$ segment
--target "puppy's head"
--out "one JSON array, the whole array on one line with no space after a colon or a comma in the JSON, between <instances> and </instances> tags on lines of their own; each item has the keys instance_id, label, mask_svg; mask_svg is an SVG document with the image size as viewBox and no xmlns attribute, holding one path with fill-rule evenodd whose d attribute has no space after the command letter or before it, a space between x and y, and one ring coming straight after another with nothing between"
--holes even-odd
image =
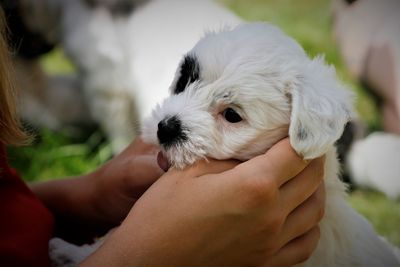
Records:
<instances>
[{"instance_id":1,"label":"puppy's head","mask_svg":"<svg viewBox=\"0 0 400 267\"><path fill-rule=\"evenodd\" d=\"M191 51L184 56L177 70L175 78L170 88L171 96L153 110L152 116L144 122L142 132L145 141L160 144L162 150L173 166L181 168L203 157L209 157L219 159L235 158L241 160L246 160L264 152L279 140L289 135L291 143L295 150L306 159L315 158L325 153L340 136L351 112L350 95L336 80L335 71L326 65L321 58L309 59L302 48L293 40L274 27L263 23L242 24L232 30L227 30L217 33L210 33L200 40Z\"/></svg>"}]
</instances>

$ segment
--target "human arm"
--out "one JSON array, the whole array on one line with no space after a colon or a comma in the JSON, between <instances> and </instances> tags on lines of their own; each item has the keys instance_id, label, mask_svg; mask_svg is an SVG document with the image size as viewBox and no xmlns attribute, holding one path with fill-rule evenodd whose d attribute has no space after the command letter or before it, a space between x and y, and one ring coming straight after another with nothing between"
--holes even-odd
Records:
<instances>
[{"instance_id":1,"label":"human arm","mask_svg":"<svg viewBox=\"0 0 400 267\"><path fill-rule=\"evenodd\" d=\"M324 189L321 183L323 175L323 159L314 160L309 164L297 156L286 139L277 144L265 154L241 164L233 161L222 161L200 162L182 171L170 170L159 179L137 202L119 228L111 234L100 249L85 261L81 266L250 266L290 266L305 260L310 256L317 244L319 236L317 225L324 213Z\"/></svg>"},{"instance_id":2,"label":"human arm","mask_svg":"<svg viewBox=\"0 0 400 267\"><path fill-rule=\"evenodd\" d=\"M68 178L30 184L32 190L52 212L56 218L56 235L71 241L86 242L95 235L101 234L120 223L125 217L135 202L152 183L162 175L163 171L158 167L156 159L157 148L144 143L138 138L125 150L95 171L87 174Z\"/></svg>"}]
</instances>

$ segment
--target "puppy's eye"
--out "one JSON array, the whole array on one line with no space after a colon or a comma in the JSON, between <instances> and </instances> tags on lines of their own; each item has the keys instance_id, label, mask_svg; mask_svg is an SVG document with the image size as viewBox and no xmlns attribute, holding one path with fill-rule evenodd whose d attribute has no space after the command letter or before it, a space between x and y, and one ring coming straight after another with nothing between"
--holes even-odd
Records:
<instances>
[{"instance_id":1,"label":"puppy's eye","mask_svg":"<svg viewBox=\"0 0 400 267\"><path fill-rule=\"evenodd\" d=\"M227 121L231 123L236 123L242 121L242 119L240 115L234 110L232 108L228 108L224 110L222 114Z\"/></svg>"}]
</instances>

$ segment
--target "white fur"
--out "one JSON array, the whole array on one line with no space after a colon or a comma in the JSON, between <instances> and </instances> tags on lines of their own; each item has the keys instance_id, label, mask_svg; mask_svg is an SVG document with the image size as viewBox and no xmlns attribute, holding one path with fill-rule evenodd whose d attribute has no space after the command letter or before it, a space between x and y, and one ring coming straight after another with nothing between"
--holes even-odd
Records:
<instances>
[{"instance_id":1,"label":"white fur","mask_svg":"<svg viewBox=\"0 0 400 267\"><path fill-rule=\"evenodd\" d=\"M68 55L77 66L82 77L84 90L94 119L99 122L112 142L114 153L122 150L132 139L138 131L139 122L149 115L154 105L167 96L167 90L179 61L182 55L191 48L201 36L205 29L218 29L227 24L234 25L241 21L237 17L211 0L153 0L145 3L127 17L115 17L105 8L90 8L84 4L82 0L51 0L60 2L61 17L60 28L62 44ZM142 0L138 2L147 2Z\"/></svg>"},{"instance_id":2,"label":"white fur","mask_svg":"<svg viewBox=\"0 0 400 267\"><path fill-rule=\"evenodd\" d=\"M52 262L52 266L55 267L61 266L64 267L74 267L76 266L85 259L102 245L104 239L98 239L95 243L91 244L85 244L81 246L77 246L73 244L67 242L59 238L52 238L49 243L49 254Z\"/></svg>"},{"instance_id":3,"label":"white fur","mask_svg":"<svg viewBox=\"0 0 400 267\"><path fill-rule=\"evenodd\" d=\"M350 172L355 184L366 187L374 188L384 193L390 198L395 199L400 197L400 136L398 135L385 133L373 133L365 139L358 141L353 145L349 154L347 162Z\"/></svg>"},{"instance_id":4,"label":"white fur","mask_svg":"<svg viewBox=\"0 0 400 267\"><path fill-rule=\"evenodd\" d=\"M334 69L327 66L321 58L309 59L302 48L292 39L288 37L275 27L261 23L241 24L232 30L227 29L218 33L210 33L200 40L188 54L197 58L200 66L200 79L187 85L185 90L177 95L173 93L180 74L179 68L170 89L172 93L163 103L155 108L151 116L143 123L143 137L149 142L157 144L157 125L163 119L175 116L180 120L186 139L161 148L173 166L181 168L203 157L222 159L234 158L245 160L263 153L279 140L289 135L291 143L295 150L305 158L310 159L326 154L325 183L327 195L326 206L326 214L320 224L321 230L321 238L318 246L312 257L301 266L399 266L391 247L378 236L367 221L347 204L344 184L338 179L339 169L333 144L340 136L347 121L351 114L351 94L337 81ZM223 112L228 107L235 109L244 120L232 124L223 118Z\"/></svg>"},{"instance_id":5,"label":"white fur","mask_svg":"<svg viewBox=\"0 0 400 267\"><path fill-rule=\"evenodd\" d=\"M310 60L298 44L275 27L260 23L242 25L232 30L226 29L218 33L209 33L195 45L189 53L198 59L200 67L200 79L188 85L181 94L173 94L154 109L151 116L143 123L143 137L148 141L157 144L157 125L162 119L176 115L182 124L186 139L174 145L161 148L175 167L181 168L203 157L211 157L219 159L235 158L245 160L263 153L279 140L289 135L291 143L298 153L309 159L326 154L325 181L327 195L325 216L321 223L321 237L318 247L312 256L303 266L399 266L391 247L375 233L370 224L347 204L344 184L338 178L339 169L333 144L340 135L351 113L351 96L336 79L334 70L326 65L321 58ZM237 123L228 123L221 114L228 107L234 108L244 120ZM170 89L173 93L180 74L179 66Z\"/></svg>"},{"instance_id":6,"label":"white fur","mask_svg":"<svg viewBox=\"0 0 400 267\"><path fill-rule=\"evenodd\" d=\"M202 35L205 30L215 30L227 25L236 25L241 21L238 17L212 0L129 0L138 7L131 13L125 16L113 15L107 6L120 0L96 1L104 4L93 8L88 6L84 0L22 0L25 19L32 31L42 33L49 42L61 44L70 60L76 66L83 93L80 97L85 99L90 111L90 117L102 127L111 142L113 151L117 153L127 146L138 132L140 121L150 114L152 108L167 95L167 88L182 55L191 48ZM27 118L57 129L66 120L55 118L43 119L42 116L50 117L47 107L40 103L32 108L24 110ZM63 106L74 108L78 105L69 103ZM26 102L32 102L29 97ZM87 117L86 113L81 117Z\"/></svg>"}]
</instances>

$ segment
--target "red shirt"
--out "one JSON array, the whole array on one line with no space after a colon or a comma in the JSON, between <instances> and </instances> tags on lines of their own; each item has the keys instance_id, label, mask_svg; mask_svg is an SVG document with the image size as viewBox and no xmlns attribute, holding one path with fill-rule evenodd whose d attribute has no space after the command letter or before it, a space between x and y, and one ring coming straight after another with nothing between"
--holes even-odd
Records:
<instances>
[{"instance_id":1,"label":"red shirt","mask_svg":"<svg viewBox=\"0 0 400 267\"><path fill-rule=\"evenodd\" d=\"M8 164L6 154L5 146L0 143L0 266L50 266L50 262L48 254L48 242L52 236L54 224L54 220L50 212L31 191L18 175Z\"/></svg>"}]
</instances>

